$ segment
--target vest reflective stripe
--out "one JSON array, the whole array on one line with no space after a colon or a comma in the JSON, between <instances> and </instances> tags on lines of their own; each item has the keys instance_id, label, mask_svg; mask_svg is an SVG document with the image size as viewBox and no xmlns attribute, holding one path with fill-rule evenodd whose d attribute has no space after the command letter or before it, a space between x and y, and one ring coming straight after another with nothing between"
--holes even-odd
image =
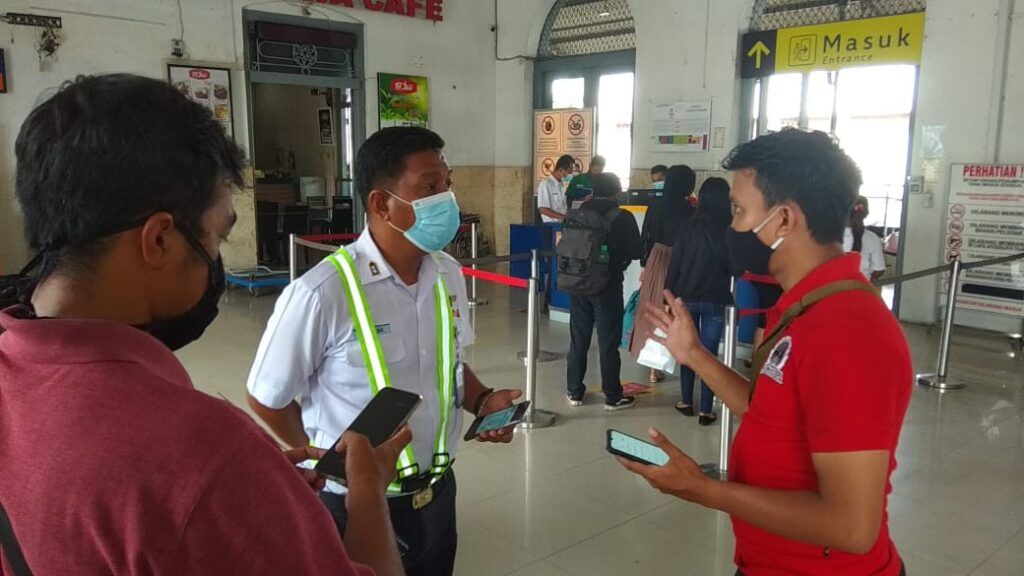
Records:
<instances>
[{"instance_id":1,"label":"vest reflective stripe","mask_svg":"<svg viewBox=\"0 0 1024 576\"><path fill-rule=\"evenodd\" d=\"M430 471L434 481L447 471L451 463L447 440L454 398L455 331L452 305L439 263L435 258L438 268L438 277L434 287L435 305L435 323L437 327L437 356L438 396L440 415ZM391 386L390 375L370 309L352 257L344 248L328 257L339 273L360 344L362 354L369 378L372 392L376 394L383 388ZM418 475L420 470L410 445L402 452L396 465L399 480ZM401 492L401 483L396 481L389 488L389 492Z\"/></svg>"},{"instance_id":2,"label":"vest reflective stripe","mask_svg":"<svg viewBox=\"0 0 1024 576\"><path fill-rule=\"evenodd\" d=\"M381 389L390 386L390 379L386 362L376 332L371 310L366 304L366 298L353 261L347 251L342 249L328 257L339 273L346 295L369 378L372 393L376 395ZM400 454L396 464L399 480L415 475L419 472L411 446L407 446ZM394 492L394 485L388 489ZM339 253L343 258L336 258Z\"/></svg>"},{"instance_id":3,"label":"vest reflective stripe","mask_svg":"<svg viewBox=\"0 0 1024 576\"><path fill-rule=\"evenodd\" d=\"M454 389L454 347L453 313L450 298L438 264L438 280L435 285L435 309L436 313L435 324L437 328L437 345L438 395L441 411L431 472L436 475L444 474L450 464L450 456L447 446L447 436L452 407L454 403L452 396Z\"/></svg>"}]
</instances>

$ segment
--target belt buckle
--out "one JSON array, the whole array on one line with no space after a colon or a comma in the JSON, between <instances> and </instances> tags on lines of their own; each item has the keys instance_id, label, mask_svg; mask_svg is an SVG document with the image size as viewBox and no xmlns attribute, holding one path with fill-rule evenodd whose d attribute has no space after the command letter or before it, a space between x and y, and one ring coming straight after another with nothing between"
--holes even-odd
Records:
<instances>
[{"instance_id":1,"label":"belt buckle","mask_svg":"<svg viewBox=\"0 0 1024 576\"><path fill-rule=\"evenodd\" d=\"M430 504L432 501L434 496L432 488L428 486L413 495L412 500L412 505L414 510L419 510Z\"/></svg>"}]
</instances>

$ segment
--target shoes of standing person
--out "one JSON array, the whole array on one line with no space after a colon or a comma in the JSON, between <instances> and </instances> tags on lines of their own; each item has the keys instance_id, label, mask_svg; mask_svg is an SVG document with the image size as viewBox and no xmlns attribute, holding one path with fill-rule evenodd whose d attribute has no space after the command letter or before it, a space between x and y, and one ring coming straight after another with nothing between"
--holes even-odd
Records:
<instances>
[{"instance_id":1,"label":"shoes of standing person","mask_svg":"<svg viewBox=\"0 0 1024 576\"><path fill-rule=\"evenodd\" d=\"M691 417L695 416L695 412L692 405L687 405L680 402L675 404L674 408L679 412L685 416Z\"/></svg>"},{"instance_id":2,"label":"shoes of standing person","mask_svg":"<svg viewBox=\"0 0 1024 576\"><path fill-rule=\"evenodd\" d=\"M616 402L612 403L605 403L605 410L610 411L616 411L625 409L633 406L636 402L635 397L629 396L624 396Z\"/></svg>"},{"instance_id":3,"label":"shoes of standing person","mask_svg":"<svg viewBox=\"0 0 1024 576\"><path fill-rule=\"evenodd\" d=\"M709 426L717 421L718 417L716 413L711 413L709 414L700 414L698 421L698 424L702 426Z\"/></svg>"},{"instance_id":4,"label":"shoes of standing person","mask_svg":"<svg viewBox=\"0 0 1024 576\"><path fill-rule=\"evenodd\" d=\"M584 403L583 395L575 395L571 393L567 393L566 396L568 404L573 407L581 407Z\"/></svg>"}]
</instances>

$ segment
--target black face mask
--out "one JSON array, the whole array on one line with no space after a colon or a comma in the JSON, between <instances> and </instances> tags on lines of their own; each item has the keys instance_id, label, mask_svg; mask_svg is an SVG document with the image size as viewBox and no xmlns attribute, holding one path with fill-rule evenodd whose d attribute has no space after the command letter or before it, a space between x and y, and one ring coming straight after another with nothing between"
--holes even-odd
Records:
<instances>
[{"instance_id":1,"label":"black face mask","mask_svg":"<svg viewBox=\"0 0 1024 576\"><path fill-rule=\"evenodd\" d=\"M180 228L182 235L207 264L209 271L209 281L205 291L198 303L186 312L172 319L154 322L136 327L147 332L160 341L173 351L177 350L198 339L219 314L218 303L225 289L225 274L222 259L213 260L192 233Z\"/></svg>"},{"instance_id":2,"label":"black face mask","mask_svg":"<svg viewBox=\"0 0 1024 576\"><path fill-rule=\"evenodd\" d=\"M769 215L761 224L749 231L739 232L729 227L727 231L727 244L732 258L736 265L752 274L763 275L770 275L769 263L774 251L782 242L785 238L780 238L771 246L764 244L757 235L777 214L778 209Z\"/></svg>"}]
</instances>

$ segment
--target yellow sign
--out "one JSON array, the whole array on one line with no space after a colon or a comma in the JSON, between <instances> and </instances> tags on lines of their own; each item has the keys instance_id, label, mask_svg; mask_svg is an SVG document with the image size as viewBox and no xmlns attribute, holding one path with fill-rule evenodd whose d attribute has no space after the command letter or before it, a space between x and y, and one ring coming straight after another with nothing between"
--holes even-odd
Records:
<instances>
[{"instance_id":1,"label":"yellow sign","mask_svg":"<svg viewBox=\"0 0 1024 576\"><path fill-rule=\"evenodd\" d=\"M757 41L754 45L747 53L748 57L752 57L755 58L755 68L759 70L762 66L762 57L771 54L771 50L765 45L763 41Z\"/></svg>"},{"instance_id":2,"label":"yellow sign","mask_svg":"<svg viewBox=\"0 0 1024 576\"><path fill-rule=\"evenodd\" d=\"M920 63L924 32L924 13L861 20L782 30L778 31L777 48L780 52L776 59L776 73L809 69L822 70L835 70L856 65Z\"/></svg>"},{"instance_id":3,"label":"yellow sign","mask_svg":"<svg viewBox=\"0 0 1024 576\"><path fill-rule=\"evenodd\" d=\"M741 75L745 78L760 77L778 73L835 70L857 66L888 64L919 64L924 40L925 13L918 12L908 14L879 18L865 19L770 31L754 32L744 35L741 68Z\"/></svg>"}]
</instances>

